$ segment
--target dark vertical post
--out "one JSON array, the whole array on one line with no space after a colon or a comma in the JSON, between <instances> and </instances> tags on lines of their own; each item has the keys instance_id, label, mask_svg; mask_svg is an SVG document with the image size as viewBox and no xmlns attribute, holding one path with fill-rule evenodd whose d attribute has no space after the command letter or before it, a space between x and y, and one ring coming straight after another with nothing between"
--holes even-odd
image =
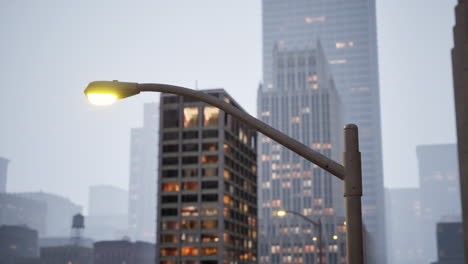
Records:
<instances>
[{"instance_id":1,"label":"dark vertical post","mask_svg":"<svg viewBox=\"0 0 468 264\"><path fill-rule=\"evenodd\" d=\"M358 127L353 124L347 124L344 129L344 148L343 159L345 172L344 187L344 192L346 207L346 217L347 239L346 243L347 249L347 264L364 264L363 253L363 236L362 213L361 205L362 189L361 155L359 150Z\"/></svg>"}]
</instances>

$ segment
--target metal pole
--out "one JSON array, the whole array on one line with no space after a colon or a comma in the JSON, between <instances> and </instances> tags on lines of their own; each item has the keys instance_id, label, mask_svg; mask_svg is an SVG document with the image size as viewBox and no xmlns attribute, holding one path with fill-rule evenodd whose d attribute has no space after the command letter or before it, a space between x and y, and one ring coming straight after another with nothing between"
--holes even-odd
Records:
<instances>
[{"instance_id":1,"label":"metal pole","mask_svg":"<svg viewBox=\"0 0 468 264\"><path fill-rule=\"evenodd\" d=\"M352 124L347 124L344 129L344 147L343 160L345 171L344 188L344 192L346 207L346 217L347 239L346 243L347 249L347 264L364 264L363 251L363 232L361 204L362 188L361 153L360 155L359 148L358 129L356 125Z\"/></svg>"},{"instance_id":2,"label":"metal pole","mask_svg":"<svg viewBox=\"0 0 468 264\"><path fill-rule=\"evenodd\" d=\"M322 223L321 218L318 219L319 239L319 259L320 259L319 263L322 264L323 264L323 254L322 249L323 245L322 228Z\"/></svg>"}]
</instances>

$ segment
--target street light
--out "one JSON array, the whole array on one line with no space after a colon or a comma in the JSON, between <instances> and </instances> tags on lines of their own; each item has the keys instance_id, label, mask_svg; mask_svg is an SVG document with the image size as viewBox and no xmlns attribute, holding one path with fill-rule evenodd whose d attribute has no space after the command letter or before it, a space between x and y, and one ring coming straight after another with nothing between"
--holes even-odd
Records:
<instances>
[{"instance_id":1,"label":"street light","mask_svg":"<svg viewBox=\"0 0 468 264\"><path fill-rule=\"evenodd\" d=\"M176 86L164 84L143 84L113 81L98 81L96 82L91 82L85 90L86 96L90 99L96 94L107 97L103 95L112 95L112 98L120 99L135 95L141 92L159 92L175 94L194 98L219 108L228 114L249 125L268 137L344 181L344 192L346 211L347 233L346 239L347 259L347 264L363 264L363 242L361 201L362 193L362 185L361 156L359 150L358 130L357 126L353 124L349 124L344 127L344 142L343 165L336 162L294 139L286 135L239 109L231 104L202 92ZM113 99L105 102L108 103L114 101Z\"/></svg>"},{"instance_id":2,"label":"street light","mask_svg":"<svg viewBox=\"0 0 468 264\"><path fill-rule=\"evenodd\" d=\"M280 210L276 212L279 217L283 217L285 216L289 213L300 217L306 221L313 224L318 230L318 240L319 258L319 263L322 264L323 262L323 244L322 229L322 225L321 218L317 218L319 219L317 221L310 218L304 215L294 211L284 210ZM317 239L316 237L313 237L313 241L316 241Z\"/></svg>"}]
</instances>

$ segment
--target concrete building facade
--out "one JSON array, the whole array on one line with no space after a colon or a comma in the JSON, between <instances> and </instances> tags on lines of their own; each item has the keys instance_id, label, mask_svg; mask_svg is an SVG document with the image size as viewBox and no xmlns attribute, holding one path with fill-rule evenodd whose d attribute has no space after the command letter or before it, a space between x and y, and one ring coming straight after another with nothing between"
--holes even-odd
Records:
<instances>
[{"instance_id":1,"label":"concrete building facade","mask_svg":"<svg viewBox=\"0 0 468 264\"><path fill-rule=\"evenodd\" d=\"M322 250L325 263L342 263L345 255L343 220L344 216L343 186L340 180L266 137L261 135L259 143L259 178L260 238L260 263L313 263L319 256L317 248L319 245L317 228L300 218L291 216L286 219L279 218L276 213L281 209L297 212L316 220L320 219L323 225L323 241ZM274 89L264 89L260 87L258 93L258 114L261 120L334 160L338 160L341 155L341 105L329 69L327 60L319 43L316 48L301 50L275 48L273 55L273 73L276 77L273 81Z\"/></svg>"},{"instance_id":2,"label":"concrete building facade","mask_svg":"<svg viewBox=\"0 0 468 264\"><path fill-rule=\"evenodd\" d=\"M417 153L419 172L420 194L422 213L422 227L425 264L437 259L436 230L436 224L446 217L461 216L461 210L459 184L459 177L457 153L457 146L454 144L441 144L439 145L431 145L417 146Z\"/></svg>"},{"instance_id":3,"label":"concrete building facade","mask_svg":"<svg viewBox=\"0 0 468 264\"><path fill-rule=\"evenodd\" d=\"M138 241L133 243L129 241L121 240L123 241L102 241L94 243L94 260L93 264L112 264L116 263L135 264L154 264L155 256L155 245L151 243Z\"/></svg>"},{"instance_id":4,"label":"concrete building facade","mask_svg":"<svg viewBox=\"0 0 468 264\"><path fill-rule=\"evenodd\" d=\"M229 263L257 263L257 178L256 131L214 107L190 98L166 94L162 94L160 102L160 142L159 155L160 159L158 184L157 231L158 243L155 262L159 264L191 263L206 264ZM203 91L242 109L239 105L222 89Z\"/></svg>"},{"instance_id":5,"label":"concrete building facade","mask_svg":"<svg viewBox=\"0 0 468 264\"><path fill-rule=\"evenodd\" d=\"M467 231L464 233L465 257L465 263L468 264L468 139L466 136L468 133L468 50L468 4L466 0L459 0L455 10L456 18L456 23L453 29L454 39L454 47L452 50L452 57L454 88L455 106L457 129L459 170L460 172L460 185L463 210L463 229Z\"/></svg>"},{"instance_id":6,"label":"concrete building facade","mask_svg":"<svg viewBox=\"0 0 468 264\"><path fill-rule=\"evenodd\" d=\"M155 184L157 173L158 136L159 116L159 108L157 103L149 103L144 105L144 120L143 127L131 129L130 162L129 192L128 211L128 227L130 237L134 240L139 240L155 242L156 202L157 193Z\"/></svg>"},{"instance_id":7,"label":"concrete building facade","mask_svg":"<svg viewBox=\"0 0 468 264\"><path fill-rule=\"evenodd\" d=\"M367 231L367 264L386 264L385 248L385 216L381 140L377 40L375 0L351 0L347 1L339 0L297 0L293 1L275 0L263 0L263 19L263 71L264 89L275 89L274 79L278 77L274 73L274 48L303 49L314 46L318 39L322 42L337 88L343 104L345 123L354 123L358 125L360 134L360 150L362 154L363 186L362 208L365 227Z\"/></svg>"}]
</instances>

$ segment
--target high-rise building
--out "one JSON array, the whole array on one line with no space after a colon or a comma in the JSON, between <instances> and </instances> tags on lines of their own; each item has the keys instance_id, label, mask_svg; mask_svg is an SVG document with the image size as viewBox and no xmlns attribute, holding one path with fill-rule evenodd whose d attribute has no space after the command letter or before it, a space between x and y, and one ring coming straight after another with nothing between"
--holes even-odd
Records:
<instances>
[{"instance_id":1,"label":"high-rise building","mask_svg":"<svg viewBox=\"0 0 468 264\"><path fill-rule=\"evenodd\" d=\"M162 94L160 110L160 142L159 155L160 159L158 185L157 229L158 245L156 255L156 263L161 264L184 263L214 264L221 263L257 263L257 216L256 131L215 107L190 98L166 94ZM222 89L203 91L240 109L242 108Z\"/></svg>"},{"instance_id":2,"label":"high-rise building","mask_svg":"<svg viewBox=\"0 0 468 264\"><path fill-rule=\"evenodd\" d=\"M6 190L7 180L7 169L9 161L9 160L6 159L2 157L0 157L0 193L6 193L7 189Z\"/></svg>"},{"instance_id":3,"label":"high-rise building","mask_svg":"<svg viewBox=\"0 0 468 264\"><path fill-rule=\"evenodd\" d=\"M143 127L132 129L131 134L130 174L129 183L128 220L129 234L133 240L140 240L154 242L155 238L156 197L157 195L155 181L156 183L157 165L157 144L159 120L158 115L159 109L157 103L149 103L144 105L144 122Z\"/></svg>"},{"instance_id":4,"label":"high-rise building","mask_svg":"<svg viewBox=\"0 0 468 264\"><path fill-rule=\"evenodd\" d=\"M427 264L423 256L423 236L421 224L422 224L422 211L420 197L420 192L419 188L395 188L393 189L386 189L386 198L385 196L387 215L387 230L388 248L387 252L389 263L400 264Z\"/></svg>"},{"instance_id":5,"label":"high-rise building","mask_svg":"<svg viewBox=\"0 0 468 264\"><path fill-rule=\"evenodd\" d=\"M461 222L444 222L442 223L437 223L437 251L438 261L432 264L464 264L463 237L463 228Z\"/></svg>"},{"instance_id":6,"label":"high-rise building","mask_svg":"<svg viewBox=\"0 0 468 264\"><path fill-rule=\"evenodd\" d=\"M129 241L123 240L118 241L102 241L94 243L94 260L93 264L109 264L114 263L137 264L154 264L155 254L155 245L151 243L139 241L133 243Z\"/></svg>"},{"instance_id":7,"label":"high-rise building","mask_svg":"<svg viewBox=\"0 0 468 264\"><path fill-rule=\"evenodd\" d=\"M108 240L119 239L127 235L128 231L128 191L113 186L105 185L96 185L89 188L89 201L87 223L85 235L95 240Z\"/></svg>"},{"instance_id":8,"label":"high-rise building","mask_svg":"<svg viewBox=\"0 0 468 264\"><path fill-rule=\"evenodd\" d=\"M19 259L23 258L33 258L39 256L38 241L38 232L29 228L26 226L12 226L4 225L0 227L0 262L3 264L16 264Z\"/></svg>"},{"instance_id":9,"label":"high-rise building","mask_svg":"<svg viewBox=\"0 0 468 264\"><path fill-rule=\"evenodd\" d=\"M38 232L39 236L44 236L46 232L47 205L45 203L18 196L13 194L0 193L0 225L24 225Z\"/></svg>"},{"instance_id":10,"label":"high-rise building","mask_svg":"<svg viewBox=\"0 0 468 264\"><path fill-rule=\"evenodd\" d=\"M259 142L259 171L261 176L259 180L260 236L260 263L312 263L319 257L318 250L314 250L319 244L316 238L318 232L313 225L296 216L281 220L277 215L278 210L294 211L316 220L320 219L323 224L323 240L322 249L324 260L328 263L341 263L345 252L343 228L344 209L343 188L341 180L303 159L265 136L261 136ZM298 49L276 48L273 52L273 74L278 77L273 80L274 89L258 89L258 115L262 121L276 128L330 158L338 160L342 152L340 145L342 123L341 122L340 103L329 69L327 60L319 43L315 49Z\"/></svg>"},{"instance_id":11,"label":"high-rise building","mask_svg":"<svg viewBox=\"0 0 468 264\"><path fill-rule=\"evenodd\" d=\"M82 211L82 207L72 202L68 198L53 194L49 193L41 192L30 192L26 193L16 193L17 196L33 200L38 202L43 203L47 206L46 223L46 234L40 234L41 237L58 237L69 236L70 232L70 220L72 216Z\"/></svg>"},{"instance_id":12,"label":"high-rise building","mask_svg":"<svg viewBox=\"0 0 468 264\"><path fill-rule=\"evenodd\" d=\"M425 263L435 260L437 251L435 231L436 223L441 221L445 216L461 216L461 211L457 154L456 144L441 144L439 145L426 145L417 147L417 154L419 169L419 177L421 196L420 195L423 221L422 226Z\"/></svg>"},{"instance_id":13,"label":"high-rise building","mask_svg":"<svg viewBox=\"0 0 468 264\"><path fill-rule=\"evenodd\" d=\"M351 0L347 1L339 0L297 0L293 1L275 0L263 0L263 90L276 89L274 80L280 77L274 74L274 48L301 49L313 47L318 39L322 43L339 94L343 104L345 123L354 123L359 126L360 138L360 149L362 156L363 186L362 209L365 227L367 231L366 243L368 247L365 251L368 264L386 264L385 247L385 220L381 141L380 111L378 73L378 65L375 0ZM296 76L291 78L299 82L303 77ZM313 77L306 73L305 80Z\"/></svg>"},{"instance_id":14,"label":"high-rise building","mask_svg":"<svg viewBox=\"0 0 468 264\"><path fill-rule=\"evenodd\" d=\"M453 29L454 37L454 47L452 51L452 57L455 105L457 129L458 154L460 178L460 185L463 211L463 229L467 231L464 233L465 259L465 264L468 264L468 139L466 136L468 133L468 73L466 69L468 68L468 4L466 0L459 0L455 10L456 16L456 23Z\"/></svg>"}]
</instances>

